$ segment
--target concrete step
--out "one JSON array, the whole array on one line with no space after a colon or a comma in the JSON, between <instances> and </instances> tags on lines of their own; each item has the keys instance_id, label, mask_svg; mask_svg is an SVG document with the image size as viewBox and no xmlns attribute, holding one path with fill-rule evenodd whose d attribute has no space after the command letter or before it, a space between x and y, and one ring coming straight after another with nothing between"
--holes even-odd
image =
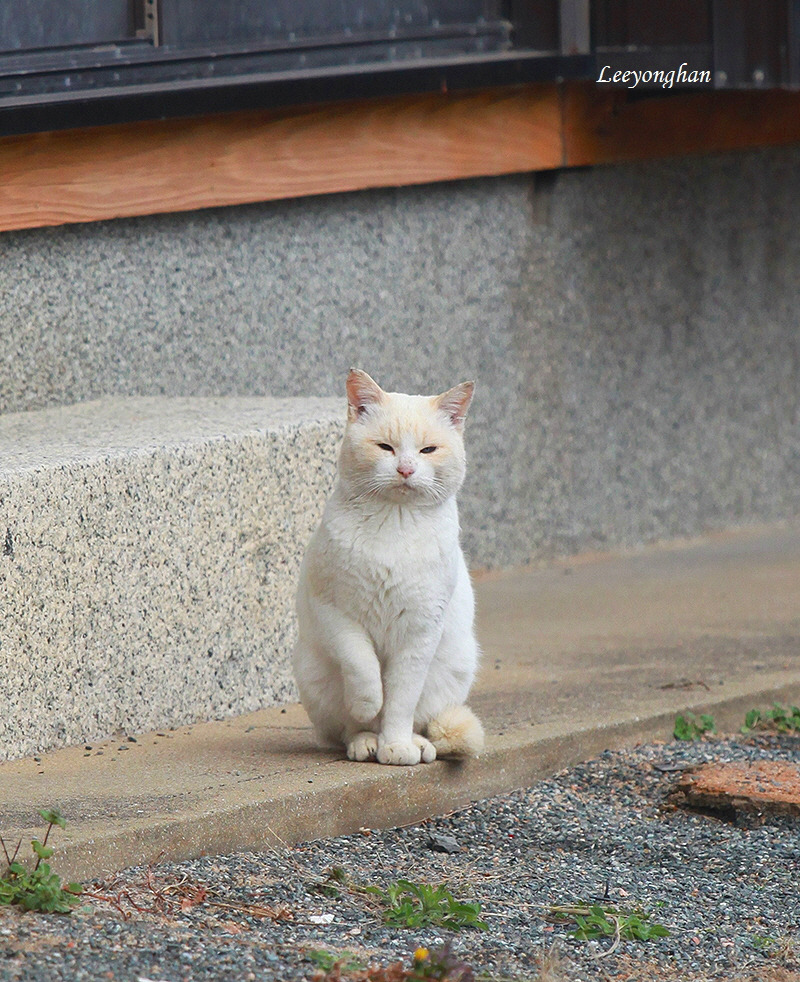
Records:
<instances>
[{"instance_id":1,"label":"concrete step","mask_svg":"<svg viewBox=\"0 0 800 982\"><path fill-rule=\"evenodd\" d=\"M712 712L721 731L736 732L749 708L768 708L772 701L800 703L800 525L748 531L624 555L591 557L485 577L477 583L480 637L484 650L484 664L472 702L487 728L487 752L479 759L457 764L440 761L407 769L355 763L314 747L309 723L300 706L274 707L229 720L137 735L132 743L122 733L109 741L0 765L0 833L8 841L41 833L36 809L58 805L68 820L67 830L58 834L54 868L67 877L86 878L137 863L246 849L267 849L288 842L420 820L486 796L520 787L605 749L653 739L670 739L676 712Z\"/></svg>"},{"instance_id":2,"label":"concrete step","mask_svg":"<svg viewBox=\"0 0 800 982\"><path fill-rule=\"evenodd\" d=\"M341 399L276 399L250 398L112 398L64 408L0 415L0 759L18 758L62 746L99 740L118 730L133 733L247 712L295 698L287 657L293 633L293 593L301 552L333 483L336 446L343 426Z\"/></svg>"}]
</instances>

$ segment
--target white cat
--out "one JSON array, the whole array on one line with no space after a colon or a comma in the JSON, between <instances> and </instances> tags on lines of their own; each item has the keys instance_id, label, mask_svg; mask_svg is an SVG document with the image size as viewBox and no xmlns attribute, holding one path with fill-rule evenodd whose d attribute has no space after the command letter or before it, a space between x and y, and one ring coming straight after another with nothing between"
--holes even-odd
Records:
<instances>
[{"instance_id":1,"label":"white cat","mask_svg":"<svg viewBox=\"0 0 800 982\"><path fill-rule=\"evenodd\" d=\"M302 701L324 746L345 746L349 759L403 765L433 761L438 754L477 755L483 748L483 726L464 704L474 678L479 652L473 631L474 597L459 539L459 525L455 496L466 474L462 431L475 384L467 381L434 398L385 392L364 372L353 369L347 377L348 418L338 463L338 480L320 524L309 543L301 569L297 600L299 638L292 659Z\"/></svg>"}]
</instances>

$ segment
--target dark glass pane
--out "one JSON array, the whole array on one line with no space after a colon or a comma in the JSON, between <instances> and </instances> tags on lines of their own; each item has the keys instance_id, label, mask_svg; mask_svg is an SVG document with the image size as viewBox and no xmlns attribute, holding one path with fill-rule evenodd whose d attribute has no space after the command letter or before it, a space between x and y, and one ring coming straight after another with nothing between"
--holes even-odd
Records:
<instances>
[{"instance_id":1,"label":"dark glass pane","mask_svg":"<svg viewBox=\"0 0 800 982\"><path fill-rule=\"evenodd\" d=\"M641 0L596 0L592 5L593 15L594 43L599 48L615 48L698 45L710 42L711 34L710 4L703 0L660 0L652 3Z\"/></svg>"},{"instance_id":2,"label":"dark glass pane","mask_svg":"<svg viewBox=\"0 0 800 982\"><path fill-rule=\"evenodd\" d=\"M79 45L109 43L130 39L134 34L132 0L20 0L1 0L0 5L0 52Z\"/></svg>"},{"instance_id":3,"label":"dark glass pane","mask_svg":"<svg viewBox=\"0 0 800 982\"><path fill-rule=\"evenodd\" d=\"M378 34L386 36L398 35L496 19L501 16L502 4L491 0L370 0L271 0L244 0L234 3L221 3L217 0L163 0L161 12L162 40L169 46L297 41L325 38L348 40Z\"/></svg>"},{"instance_id":4,"label":"dark glass pane","mask_svg":"<svg viewBox=\"0 0 800 982\"><path fill-rule=\"evenodd\" d=\"M792 78L792 68L789 63L791 49L789 7L782 3L765 4L762 0L728 0L724 3L715 0L714 7L715 66L729 86L775 85L787 82Z\"/></svg>"}]
</instances>

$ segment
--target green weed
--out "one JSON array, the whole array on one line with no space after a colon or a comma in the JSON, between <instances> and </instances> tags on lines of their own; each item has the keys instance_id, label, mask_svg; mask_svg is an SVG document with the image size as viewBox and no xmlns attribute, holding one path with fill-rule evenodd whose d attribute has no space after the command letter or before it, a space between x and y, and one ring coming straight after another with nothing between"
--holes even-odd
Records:
<instances>
[{"instance_id":1,"label":"green weed","mask_svg":"<svg viewBox=\"0 0 800 982\"><path fill-rule=\"evenodd\" d=\"M305 954L307 959L324 972L331 972L334 966L338 966L339 971L349 972L363 970L366 966L365 962L349 951L335 953L322 949L310 949Z\"/></svg>"},{"instance_id":2,"label":"green weed","mask_svg":"<svg viewBox=\"0 0 800 982\"><path fill-rule=\"evenodd\" d=\"M669 930L662 924L651 921L651 915L641 910L619 910L599 905L583 906L575 906L551 907L551 913L556 919L572 921L576 926L570 935L580 940L593 940L609 937L616 939L640 941L648 941L656 938L669 936Z\"/></svg>"},{"instance_id":3,"label":"green weed","mask_svg":"<svg viewBox=\"0 0 800 982\"><path fill-rule=\"evenodd\" d=\"M342 895L342 889L350 885L349 879L346 872L342 867L334 866L327 870L324 880L311 883L314 889L326 896L337 900Z\"/></svg>"},{"instance_id":4,"label":"green weed","mask_svg":"<svg viewBox=\"0 0 800 982\"><path fill-rule=\"evenodd\" d=\"M786 707L782 706L778 703L773 703L773 707L763 712L757 709L752 709L746 714L745 723L741 730L741 734L747 734L757 729L764 729L775 730L780 733L800 733L800 707L794 705Z\"/></svg>"},{"instance_id":5,"label":"green weed","mask_svg":"<svg viewBox=\"0 0 800 982\"><path fill-rule=\"evenodd\" d=\"M759 950L767 950L777 943L777 939L767 936L753 935L751 939L753 947Z\"/></svg>"},{"instance_id":6,"label":"green weed","mask_svg":"<svg viewBox=\"0 0 800 982\"><path fill-rule=\"evenodd\" d=\"M706 733L716 733L716 726L713 716L703 713L699 717L688 711L686 715L678 714L675 719L673 734L677 740L688 741L695 741L699 739Z\"/></svg>"},{"instance_id":7,"label":"green weed","mask_svg":"<svg viewBox=\"0 0 800 982\"><path fill-rule=\"evenodd\" d=\"M38 812L48 824L43 840L33 839L31 845L36 860L32 869L17 861L21 839L11 856L1 836L0 843L6 862L6 870L0 878L0 905L18 905L28 910L50 913L69 913L74 906L80 902L81 886L75 882L63 887L59 876L52 871L47 861L53 854L53 848L47 844L54 825L64 829L67 823L56 809L43 809Z\"/></svg>"},{"instance_id":8,"label":"green weed","mask_svg":"<svg viewBox=\"0 0 800 982\"><path fill-rule=\"evenodd\" d=\"M798 953L798 943L794 938L788 937L777 938L769 936L752 935L750 940L754 948L772 960L783 963L787 963L796 960Z\"/></svg>"},{"instance_id":9,"label":"green weed","mask_svg":"<svg viewBox=\"0 0 800 982\"><path fill-rule=\"evenodd\" d=\"M383 918L385 923L395 926L413 928L435 926L457 931L467 926L488 931L488 925L480 919L480 905L475 902L458 901L444 884L434 886L424 883L416 884L402 878L384 890L378 887L367 887L365 891L379 897L385 907Z\"/></svg>"}]
</instances>

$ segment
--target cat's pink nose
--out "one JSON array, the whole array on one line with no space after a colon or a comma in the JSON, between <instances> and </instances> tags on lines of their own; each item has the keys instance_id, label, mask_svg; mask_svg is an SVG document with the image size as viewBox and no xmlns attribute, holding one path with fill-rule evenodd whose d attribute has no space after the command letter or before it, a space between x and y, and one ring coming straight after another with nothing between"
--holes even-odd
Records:
<instances>
[{"instance_id":1,"label":"cat's pink nose","mask_svg":"<svg viewBox=\"0 0 800 982\"><path fill-rule=\"evenodd\" d=\"M415 471L415 466L408 462L402 461L397 464L397 471L402 477L407 478L411 476Z\"/></svg>"}]
</instances>

